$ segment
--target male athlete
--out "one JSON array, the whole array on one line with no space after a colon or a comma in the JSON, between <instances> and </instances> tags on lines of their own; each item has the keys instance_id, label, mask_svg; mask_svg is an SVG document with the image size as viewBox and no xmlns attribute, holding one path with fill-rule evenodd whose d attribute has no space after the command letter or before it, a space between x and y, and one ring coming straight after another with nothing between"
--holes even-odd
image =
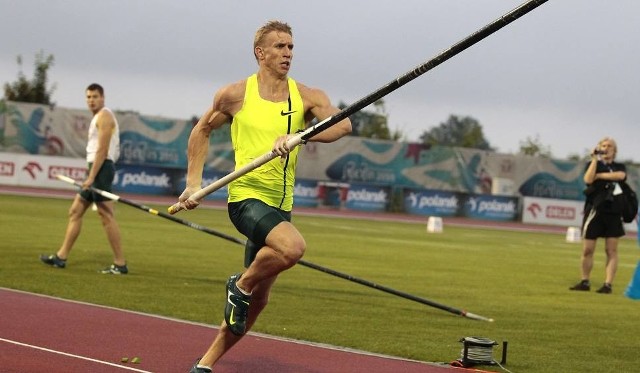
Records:
<instances>
[{"instance_id":1,"label":"male athlete","mask_svg":"<svg viewBox=\"0 0 640 373\"><path fill-rule=\"evenodd\" d=\"M228 214L235 227L248 238L245 250L245 271L231 276L227 283L227 301L221 328L205 355L191 368L191 373L208 373L219 359L249 330L267 304L271 288L279 274L297 263L305 253L305 239L291 222L291 215L298 148L288 149L286 140L305 128L312 119L323 120L339 112L322 90L308 87L288 77L293 55L293 40L290 25L277 21L270 21L256 31L254 42L254 54L258 64L257 73L245 79L223 87L215 93L212 106L206 111L192 131L188 143L188 167L185 190L178 199L186 209L197 208L198 202L187 199L201 187L203 169L209 145L209 134L226 123L231 123L231 134L235 155L236 169L271 151L280 156L239 178L229 184ZM352 129L349 119L344 119L313 137L310 141L333 142L350 133Z\"/></svg>"}]
</instances>

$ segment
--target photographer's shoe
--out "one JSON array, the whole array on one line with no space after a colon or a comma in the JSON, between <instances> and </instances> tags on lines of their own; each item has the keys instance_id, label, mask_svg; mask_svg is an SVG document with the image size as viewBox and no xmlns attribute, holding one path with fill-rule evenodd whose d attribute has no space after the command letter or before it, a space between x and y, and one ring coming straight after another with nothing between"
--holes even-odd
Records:
<instances>
[{"instance_id":1,"label":"photographer's shoe","mask_svg":"<svg viewBox=\"0 0 640 373\"><path fill-rule=\"evenodd\" d=\"M604 283L603 286L596 291L597 293L606 294L611 294L612 292L612 285L607 283Z\"/></svg>"},{"instance_id":2,"label":"photographer's shoe","mask_svg":"<svg viewBox=\"0 0 640 373\"><path fill-rule=\"evenodd\" d=\"M247 295L240 291L236 284L242 274L234 274L228 279L226 288L227 296L227 301L224 314L226 324L232 333L238 336L244 335L246 332L246 324L249 308L251 296Z\"/></svg>"},{"instance_id":3,"label":"photographer's shoe","mask_svg":"<svg viewBox=\"0 0 640 373\"><path fill-rule=\"evenodd\" d=\"M570 290L579 291L590 291L590 284L589 280L583 280L581 281L575 285L569 288Z\"/></svg>"}]
</instances>

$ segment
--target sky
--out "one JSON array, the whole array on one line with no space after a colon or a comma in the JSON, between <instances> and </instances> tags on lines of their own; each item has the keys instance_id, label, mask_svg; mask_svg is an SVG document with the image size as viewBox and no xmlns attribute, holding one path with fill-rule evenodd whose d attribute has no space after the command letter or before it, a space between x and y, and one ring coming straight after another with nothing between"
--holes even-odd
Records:
<instances>
[{"instance_id":1,"label":"sky","mask_svg":"<svg viewBox=\"0 0 640 373\"><path fill-rule=\"evenodd\" d=\"M134 110L146 115L183 119L200 116L212 101L213 93L224 85L245 78L258 70L253 55L253 39L256 29L272 18L287 22L293 27L294 55L290 76L306 85L324 90L334 103L354 103L429 60L524 2L511 0L347 0L302 1L268 0L153 0L0 0L3 17L0 23L0 83L15 82L20 71L15 57L23 56L23 73L31 79L35 53L54 54L55 64L49 71L49 85L56 84L52 99L59 107L84 108L84 88L93 81L104 85L107 106L119 110ZM636 0L551 0L467 49L384 97L390 129L400 131L408 141L417 141L421 134L446 121L450 115L469 116L479 121L490 145L501 153L517 153L524 141L537 140L558 160L573 155L586 156L604 136L614 137L618 145L618 160L640 161L640 2Z\"/></svg>"}]
</instances>

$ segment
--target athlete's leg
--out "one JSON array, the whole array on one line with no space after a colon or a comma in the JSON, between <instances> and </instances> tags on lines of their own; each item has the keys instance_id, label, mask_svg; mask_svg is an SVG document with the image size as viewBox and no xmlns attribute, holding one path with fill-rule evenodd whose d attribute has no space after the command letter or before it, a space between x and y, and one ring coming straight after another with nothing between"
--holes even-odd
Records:
<instances>
[{"instance_id":1,"label":"athlete's leg","mask_svg":"<svg viewBox=\"0 0 640 373\"><path fill-rule=\"evenodd\" d=\"M213 342L206 353L200 360L200 365L211 367L244 336L242 335L239 336L232 333L228 328L225 321L223 319L220 329ZM259 315L266 306L268 302L270 292L273 284L277 277L272 277L262 281L254 286L252 297L247 320L247 332L254 325Z\"/></svg>"},{"instance_id":2,"label":"athlete's leg","mask_svg":"<svg viewBox=\"0 0 640 373\"><path fill-rule=\"evenodd\" d=\"M98 209L98 213L100 217L114 256L114 264L121 266L124 266L126 263L121 244L121 237L119 227L114 214L114 201L104 201L96 203Z\"/></svg>"},{"instance_id":3,"label":"athlete's leg","mask_svg":"<svg viewBox=\"0 0 640 373\"><path fill-rule=\"evenodd\" d=\"M251 294L256 285L269 278L276 276L280 273L296 264L303 256L306 246L306 242L294 225L287 221L283 221L270 231L266 239L266 245L259 250L254 260L244 273L237 283L237 287Z\"/></svg>"},{"instance_id":4,"label":"athlete's leg","mask_svg":"<svg viewBox=\"0 0 640 373\"><path fill-rule=\"evenodd\" d=\"M71 250L81 231L83 217L91 202L86 201L77 193L70 207L68 213L68 221L63 242L56 254L60 259L66 260Z\"/></svg>"}]
</instances>

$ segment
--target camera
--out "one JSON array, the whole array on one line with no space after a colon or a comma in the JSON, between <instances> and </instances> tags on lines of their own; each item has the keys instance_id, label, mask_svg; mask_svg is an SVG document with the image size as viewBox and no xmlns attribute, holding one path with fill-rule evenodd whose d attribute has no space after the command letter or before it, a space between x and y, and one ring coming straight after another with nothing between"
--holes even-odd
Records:
<instances>
[{"instance_id":1,"label":"camera","mask_svg":"<svg viewBox=\"0 0 640 373\"><path fill-rule=\"evenodd\" d=\"M593 154L596 155L601 155L606 154L606 151L601 150L597 150L597 149L593 151Z\"/></svg>"}]
</instances>

